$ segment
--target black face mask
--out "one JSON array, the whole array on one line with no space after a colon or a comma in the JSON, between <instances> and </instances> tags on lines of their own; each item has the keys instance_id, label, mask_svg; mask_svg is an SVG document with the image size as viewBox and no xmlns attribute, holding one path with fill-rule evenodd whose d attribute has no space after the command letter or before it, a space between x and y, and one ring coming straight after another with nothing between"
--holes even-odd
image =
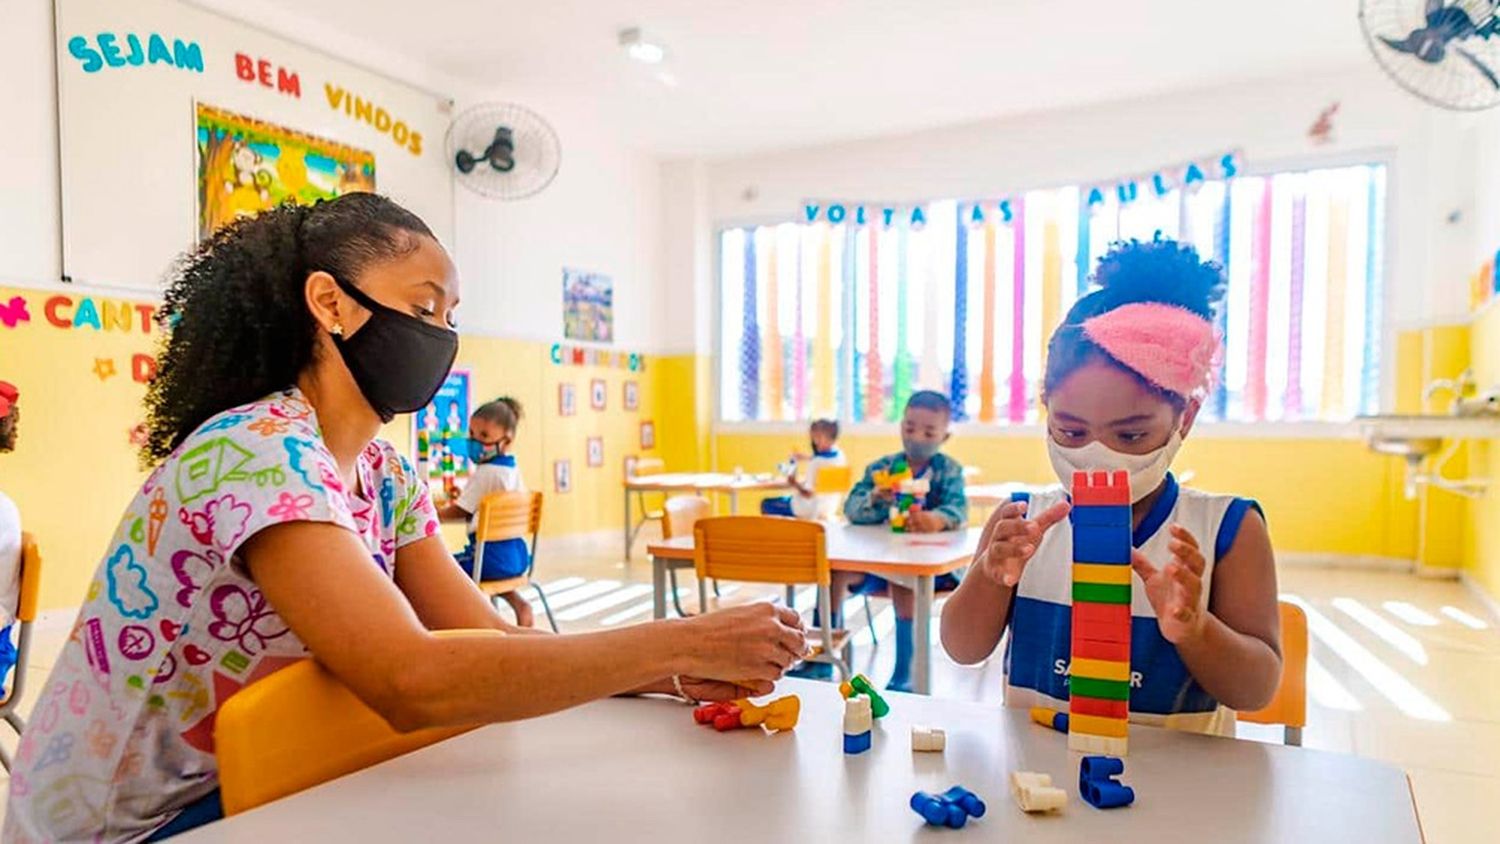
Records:
<instances>
[{"instance_id":1,"label":"black face mask","mask_svg":"<svg viewBox=\"0 0 1500 844\"><path fill-rule=\"evenodd\" d=\"M384 422L389 422L398 414L415 412L428 404L441 387L455 360L458 347L458 332L432 325L420 319L381 304L350 284L336 278L336 282L342 290L371 313L364 325L347 338L335 335L333 340L363 396Z\"/></svg>"}]
</instances>

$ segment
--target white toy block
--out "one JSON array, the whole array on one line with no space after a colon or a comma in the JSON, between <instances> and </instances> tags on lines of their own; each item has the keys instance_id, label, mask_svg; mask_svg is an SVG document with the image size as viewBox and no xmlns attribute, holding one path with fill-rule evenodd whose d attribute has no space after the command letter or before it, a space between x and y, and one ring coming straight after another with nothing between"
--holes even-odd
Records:
<instances>
[{"instance_id":1,"label":"white toy block","mask_svg":"<svg viewBox=\"0 0 1500 844\"><path fill-rule=\"evenodd\" d=\"M945 731L939 728L931 728L914 725L911 729L911 743L913 752L943 752L945 748Z\"/></svg>"},{"instance_id":2,"label":"white toy block","mask_svg":"<svg viewBox=\"0 0 1500 844\"><path fill-rule=\"evenodd\" d=\"M1069 731L1068 744L1069 750L1081 752L1093 755L1104 755L1122 757L1127 756L1128 740L1123 738L1107 737L1073 731Z\"/></svg>"},{"instance_id":3,"label":"white toy block","mask_svg":"<svg viewBox=\"0 0 1500 844\"><path fill-rule=\"evenodd\" d=\"M1066 792L1060 788L1053 787L1050 775L1033 772L1017 771L1012 773L1012 793L1021 809L1027 813L1055 811L1062 809L1067 800Z\"/></svg>"},{"instance_id":4,"label":"white toy block","mask_svg":"<svg viewBox=\"0 0 1500 844\"><path fill-rule=\"evenodd\" d=\"M862 695L845 699L845 710L843 722L843 732L847 735L856 735L871 731L873 726L873 719L870 699Z\"/></svg>"}]
</instances>

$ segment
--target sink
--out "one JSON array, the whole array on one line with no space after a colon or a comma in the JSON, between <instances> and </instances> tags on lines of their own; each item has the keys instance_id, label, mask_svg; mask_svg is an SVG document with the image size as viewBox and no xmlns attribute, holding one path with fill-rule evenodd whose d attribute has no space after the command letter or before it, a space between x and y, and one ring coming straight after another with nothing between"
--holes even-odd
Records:
<instances>
[{"instance_id":1,"label":"sink","mask_svg":"<svg viewBox=\"0 0 1500 844\"><path fill-rule=\"evenodd\" d=\"M1379 415L1358 417L1355 421L1362 436L1373 451L1404 458L1407 466L1406 498L1415 498L1418 485L1428 484L1469 497L1482 493L1486 485L1483 480L1467 479L1450 479L1443 476L1442 468L1457 447L1457 441L1466 440L1500 438L1500 417L1491 414L1462 416L1430 415ZM1442 452L1445 442L1452 442L1454 447L1423 472L1423 463Z\"/></svg>"}]
</instances>

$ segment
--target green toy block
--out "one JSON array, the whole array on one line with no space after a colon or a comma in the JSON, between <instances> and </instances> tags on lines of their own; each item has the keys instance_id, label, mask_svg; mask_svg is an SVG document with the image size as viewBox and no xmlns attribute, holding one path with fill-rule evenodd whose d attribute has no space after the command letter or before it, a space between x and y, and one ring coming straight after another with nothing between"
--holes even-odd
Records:
<instances>
[{"instance_id":1,"label":"green toy block","mask_svg":"<svg viewBox=\"0 0 1500 844\"><path fill-rule=\"evenodd\" d=\"M1073 582L1072 587L1072 598L1074 602L1086 602L1106 604L1131 604L1132 588L1130 584L1104 584L1081 582Z\"/></svg>"},{"instance_id":2,"label":"green toy block","mask_svg":"<svg viewBox=\"0 0 1500 844\"><path fill-rule=\"evenodd\" d=\"M883 717L890 712L890 706L876 690L867 678L861 674L857 674L850 681L850 686L854 692L867 696L871 702L871 714L876 720Z\"/></svg>"},{"instance_id":3,"label":"green toy block","mask_svg":"<svg viewBox=\"0 0 1500 844\"><path fill-rule=\"evenodd\" d=\"M1130 682L1097 679L1075 676L1069 676L1069 694L1111 700L1129 700Z\"/></svg>"}]
</instances>

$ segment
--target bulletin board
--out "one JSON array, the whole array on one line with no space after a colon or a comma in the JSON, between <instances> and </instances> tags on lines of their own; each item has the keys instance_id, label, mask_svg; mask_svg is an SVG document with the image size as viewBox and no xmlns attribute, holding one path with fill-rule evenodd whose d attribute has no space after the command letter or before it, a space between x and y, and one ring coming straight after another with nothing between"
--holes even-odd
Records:
<instances>
[{"instance_id":1,"label":"bulletin board","mask_svg":"<svg viewBox=\"0 0 1500 844\"><path fill-rule=\"evenodd\" d=\"M453 225L453 180L443 150L452 102L255 27L176 0L56 0L58 81L64 276L75 282L156 292L171 260L197 243L205 216L250 212L278 196L316 197L375 187L421 216L441 239L451 244ZM228 160L203 163L205 114L225 135Z\"/></svg>"}]
</instances>

